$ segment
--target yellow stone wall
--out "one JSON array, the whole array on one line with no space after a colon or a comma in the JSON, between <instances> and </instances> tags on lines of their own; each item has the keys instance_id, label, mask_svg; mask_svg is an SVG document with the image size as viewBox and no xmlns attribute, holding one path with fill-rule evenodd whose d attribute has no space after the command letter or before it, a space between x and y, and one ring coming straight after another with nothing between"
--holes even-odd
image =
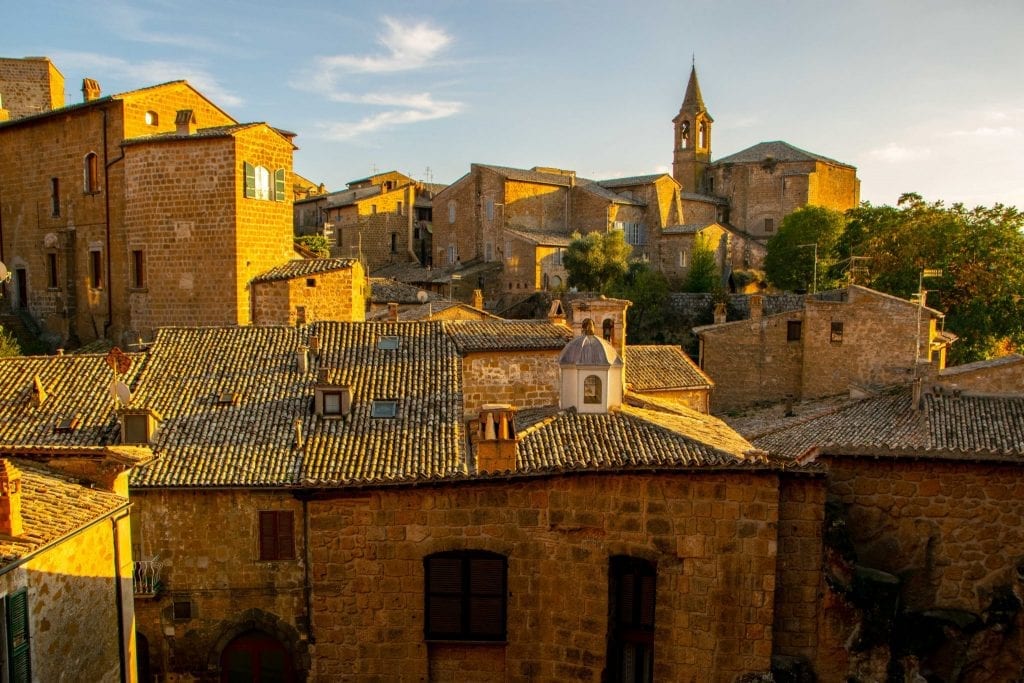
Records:
<instances>
[{"instance_id":1,"label":"yellow stone wall","mask_svg":"<svg viewBox=\"0 0 1024 683\"><path fill-rule=\"evenodd\" d=\"M533 351L474 352L463 355L463 400L464 414L467 419L477 417L483 404L510 404L519 409L559 405L560 381L558 361L561 350Z\"/></svg>"},{"instance_id":2,"label":"yellow stone wall","mask_svg":"<svg viewBox=\"0 0 1024 683\"><path fill-rule=\"evenodd\" d=\"M353 262L352 267L293 279L253 283L253 325L295 325L297 321L297 307L304 308L305 322L310 323L321 320L340 321L365 321L365 277L359 262ZM310 279L316 284L310 286Z\"/></svg>"},{"instance_id":3,"label":"yellow stone wall","mask_svg":"<svg viewBox=\"0 0 1024 683\"><path fill-rule=\"evenodd\" d=\"M64 106L64 77L47 58L0 58L0 98L2 98L2 108L8 111L11 119L19 118L59 108Z\"/></svg>"}]
</instances>

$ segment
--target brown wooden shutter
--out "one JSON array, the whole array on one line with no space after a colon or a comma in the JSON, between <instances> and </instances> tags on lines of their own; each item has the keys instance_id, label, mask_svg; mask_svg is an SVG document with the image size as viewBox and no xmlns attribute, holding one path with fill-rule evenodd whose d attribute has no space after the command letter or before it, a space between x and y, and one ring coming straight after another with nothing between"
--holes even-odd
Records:
<instances>
[{"instance_id":1,"label":"brown wooden shutter","mask_svg":"<svg viewBox=\"0 0 1024 683\"><path fill-rule=\"evenodd\" d=\"M505 624L505 562L503 558L469 558L469 632L478 636L503 637Z\"/></svg>"},{"instance_id":2,"label":"brown wooden shutter","mask_svg":"<svg viewBox=\"0 0 1024 683\"><path fill-rule=\"evenodd\" d=\"M294 544L294 514L290 511L277 511L277 559L294 559L295 555Z\"/></svg>"},{"instance_id":3,"label":"brown wooden shutter","mask_svg":"<svg viewBox=\"0 0 1024 683\"><path fill-rule=\"evenodd\" d=\"M462 603L461 596L463 581L462 569L463 563L461 557L435 557L427 559L427 620L426 624L428 637L454 637L462 632Z\"/></svg>"}]
</instances>

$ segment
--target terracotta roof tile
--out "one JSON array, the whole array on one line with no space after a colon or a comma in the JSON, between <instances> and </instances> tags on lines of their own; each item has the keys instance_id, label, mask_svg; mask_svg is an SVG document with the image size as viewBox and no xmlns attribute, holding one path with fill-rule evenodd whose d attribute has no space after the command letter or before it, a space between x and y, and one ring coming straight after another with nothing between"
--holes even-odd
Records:
<instances>
[{"instance_id":1,"label":"terracotta roof tile","mask_svg":"<svg viewBox=\"0 0 1024 683\"><path fill-rule=\"evenodd\" d=\"M711 165L716 166L729 163L752 163L763 162L768 158L780 162L805 161L818 161L830 164L849 168L853 168L851 165L803 150L783 141L771 141L757 144L733 154L714 161Z\"/></svg>"},{"instance_id":2,"label":"terracotta roof tile","mask_svg":"<svg viewBox=\"0 0 1024 683\"><path fill-rule=\"evenodd\" d=\"M488 320L484 321L450 321L445 323L445 328L461 354L477 351L528 350L561 350L573 336L573 332L568 328L545 321L523 320Z\"/></svg>"},{"instance_id":3,"label":"terracotta roof tile","mask_svg":"<svg viewBox=\"0 0 1024 683\"><path fill-rule=\"evenodd\" d=\"M252 282L267 282L281 280L286 280L341 270L350 269L357 261L356 259L344 258L317 258L313 259L294 259L254 278Z\"/></svg>"},{"instance_id":4,"label":"terracotta roof tile","mask_svg":"<svg viewBox=\"0 0 1024 683\"><path fill-rule=\"evenodd\" d=\"M713 381L696 366L680 347L668 345L632 345L626 347L626 382L636 391L651 391L677 389L702 388L714 386Z\"/></svg>"}]
</instances>

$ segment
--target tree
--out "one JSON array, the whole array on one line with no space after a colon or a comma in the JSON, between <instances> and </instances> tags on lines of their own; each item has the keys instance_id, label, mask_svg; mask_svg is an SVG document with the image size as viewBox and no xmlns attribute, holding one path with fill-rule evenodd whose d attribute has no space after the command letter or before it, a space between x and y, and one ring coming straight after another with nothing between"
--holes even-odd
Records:
<instances>
[{"instance_id":1,"label":"tree","mask_svg":"<svg viewBox=\"0 0 1024 683\"><path fill-rule=\"evenodd\" d=\"M21 355L22 351L19 343L12 333L0 326L0 357L8 357Z\"/></svg>"},{"instance_id":2,"label":"tree","mask_svg":"<svg viewBox=\"0 0 1024 683\"><path fill-rule=\"evenodd\" d=\"M687 292L711 292L720 285L721 279L714 251L706 238L697 235L691 250L691 264L683 283L683 290Z\"/></svg>"},{"instance_id":3,"label":"tree","mask_svg":"<svg viewBox=\"0 0 1024 683\"><path fill-rule=\"evenodd\" d=\"M946 313L945 326L960 337L953 346L950 361L960 363L992 357L1001 351L1024 349L1024 216L1014 208L1001 205L968 209L958 203L946 208L941 201L928 203L918 194L904 194L895 207L863 205L849 212L850 222L840 243L840 255L866 257L867 275L860 279L873 288L907 299L916 292L923 269L942 269L942 277L924 279L927 305Z\"/></svg>"},{"instance_id":4,"label":"tree","mask_svg":"<svg viewBox=\"0 0 1024 683\"><path fill-rule=\"evenodd\" d=\"M568 285L582 291L595 291L606 293L615 282L627 273L629 265L628 259L632 248L625 240L623 232L618 229L603 233L593 232L581 236L576 232L563 257L563 264L568 273Z\"/></svg>"},{"instance_id":5,"label":"tree","mask_svg":"<svg viewBox=\"0 0 1024 683\"><path fill-rule=\"evenodd\" d=\"M778 232L768 241L765 262L765 271L768 281L778 289L793 290L831 289L838 284L835 272L832 267L836 259L836 247L846 227L846 219L843 213L827 208L814 206L806 206L788 215L783 219Z\"/></svg>"},{"instance_id":6,"label":"tree","mask_svg":"<svg viewBox=\"0 0 1024 683\"><path fill-rule=\"evenodd\" d=\"M325 236L316 234L318 235L304 235L296 238L295 241L310 250L314 252L319 256L325 258L330 257L330 247L328 239Z\"/></svg>"}]
</instances>

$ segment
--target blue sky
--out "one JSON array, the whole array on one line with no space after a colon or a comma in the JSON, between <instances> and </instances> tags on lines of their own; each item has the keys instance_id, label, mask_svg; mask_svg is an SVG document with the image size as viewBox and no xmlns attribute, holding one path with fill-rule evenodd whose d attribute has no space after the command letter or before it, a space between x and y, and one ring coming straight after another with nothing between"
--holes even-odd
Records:
<instances>
[{"instance_id":1,"label":"blue sky","mask_svg":"<svg viewBox=\"0 0 1024 683\"><path fill-rule=\"evenodd\" d=\"M615 2L576 0L434 0L430 2L253 3L230 0L121 2L37 1L6 6L0 29L0 56L50 56L64 75L70 101L79 102L82 77L96 78L106 95L183 77L241 121L263 121L298 133L294 170L335 190L376 170L400 170L420 179L451 183L477 162L523 167L556 165L596 179L669 170L671 161L672 119L679 107L694 55L706 104L714 119L713 157L722 157L761 141L778 140L858 166L863 200L893 204L902 192L915 191L930 199L989 205L998 202L1024 207L1024 55L1019 44L1024 21L1024 3L1017 0L960 2L902 0L866 1L790 0L778 2L747 0Z\"/></svg>"}]
</instances>

